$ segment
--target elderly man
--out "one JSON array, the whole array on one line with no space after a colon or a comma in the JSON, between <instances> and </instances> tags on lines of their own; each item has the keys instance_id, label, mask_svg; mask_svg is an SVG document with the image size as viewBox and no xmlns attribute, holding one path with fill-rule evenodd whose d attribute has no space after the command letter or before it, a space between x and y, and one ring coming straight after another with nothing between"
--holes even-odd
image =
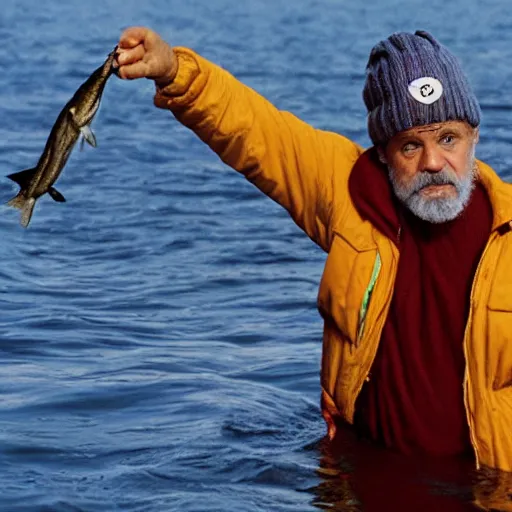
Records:
<instances>
[{"instance_id":1,"label":"elderly man","mask_svg":"<svg viewBox=\"0 0 512 512\"><path fill-rule=\"evenodd\" d=\"M146 77L156 81L155 105L170 110L180 122L191 129L226 162L284 208L307 235L328 253L317 302L325 322L322 363L322 408L331 440L342 423L354 424L373 439L406 453L425 452L442 456L473 451L477 464L512 471L512 271L512 187L502 182L490 167L474 158L481 110L457 59L427 32L396 33L372 48L363 94L368 111L368 130L374 146L367 150L338 134L317 130L273 105L225 71L187 48L172 48L148 28L131 27L122 34L119 45L119 77L130 79Z\"/></svg>"}]
</instances>

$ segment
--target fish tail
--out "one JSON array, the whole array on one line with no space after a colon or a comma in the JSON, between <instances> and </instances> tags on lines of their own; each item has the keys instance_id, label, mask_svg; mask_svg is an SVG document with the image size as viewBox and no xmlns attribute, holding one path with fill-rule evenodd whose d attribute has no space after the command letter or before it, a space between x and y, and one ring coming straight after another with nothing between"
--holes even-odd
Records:
<instances>
[{"instance_id":1,"label":"fish tail","mask_svg":"<svg viewBox=\"0 0 512 512\"><path fill-rule=\"evenodd\" d=\"M27 198L20 192L13 198L7 203L7 205L21 210L21 218L20 222L23 227L27 227L31 219L35 203L35 197Z\"/></svg>"}]
</instances>

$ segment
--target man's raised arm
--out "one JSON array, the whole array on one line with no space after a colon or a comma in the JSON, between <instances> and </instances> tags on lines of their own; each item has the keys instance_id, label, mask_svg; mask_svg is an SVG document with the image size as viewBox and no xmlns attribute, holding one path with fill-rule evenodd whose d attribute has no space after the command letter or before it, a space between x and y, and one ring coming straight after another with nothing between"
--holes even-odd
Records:
<instances>
[{"instance_id":1,"label":"man's raised arm","mask_svg":"<svg viewBox=\"0 0 512 512\"><path fill-rule=\"evenodd\" d=\"M145 77L154 80L156 85L155 106L171 110L180 122L192 130L219 155L224 162L241 173L263 192L284 207L300 227L321 247L328 251L330 243L329 221L332 213L334 190L338 189L336 203L348 201L346 186L336 187L336 181L347 181L350 170L362 151L358 145L339 135L315 129L288 112L280 111L258 93L241 83L226 71L186 48L172 48L154 32L146 28L133 27L126 30L120 38L118 60L120 77L130 79Z\"/></svg>"}]
</instances>

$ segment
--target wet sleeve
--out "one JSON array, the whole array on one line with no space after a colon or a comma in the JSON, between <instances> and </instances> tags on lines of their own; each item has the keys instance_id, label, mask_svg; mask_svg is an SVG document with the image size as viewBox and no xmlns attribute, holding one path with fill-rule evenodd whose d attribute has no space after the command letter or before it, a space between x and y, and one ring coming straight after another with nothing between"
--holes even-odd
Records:
<instances>
[{"instance_id":1,"label":"wet sleeve","mask_svg":"<svg viewBox=\"0 0 512 512\"><path fill-rule=\"evenodd\" d=\"M328 250L331 237L329 226L334 203L341 206L349 200L346 179L355 162L364 149L341 135L316 129L287 112L279 110L251 88L243 84L226 71L186 48L175 48L178 57L179 71L173 83L163 89L157 89L155 105L172 111L176 118L213 149L225 163L242 174L264 193L286 209L297 224L324 250Z\"/></svg>"}]
</instances>

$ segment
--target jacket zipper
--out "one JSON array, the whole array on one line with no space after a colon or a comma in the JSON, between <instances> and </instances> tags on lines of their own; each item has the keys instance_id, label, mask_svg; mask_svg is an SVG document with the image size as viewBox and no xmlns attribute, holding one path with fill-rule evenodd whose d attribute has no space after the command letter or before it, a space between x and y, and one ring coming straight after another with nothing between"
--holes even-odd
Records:
<instances>
[{"instance_id":1,"label":"jacket zipper","mask_svg":"<svg viewBox=\"0 0 512 512\"><path fill-rule=\"evenodd\" d=\"M402 227L400 224L398 227L396 239L397 243L396 242L397 249L399 246L401 241L401 237ZM360 387L356 397L358 396L365 382L369 382L371 378L371 371L368 371L368 372ZM375 358L376 354L374 354L369 368L371 369L373 362ZM358 338L358 342L362 342L363 337L363 333L360 334L362 335ZM391 287L391 291L390 293L388 289L388 296L393 294L392 293L393 287ZM396 266L395 268L395 278L396 276ZM393 284L394 282L396 280L393 280Z\"/></svg>"},{"instance_id":2,"label":"jacket zipper","mask_svg":"<svg viewBox=\"0 0 512 512\"><path fill-rule=\"evenodd\" d=\"M360 309L359 318L359 324L356 342L356 347L360 346L360 342L364 335L367 314L372 295L375 287L376 282L380 273L381 267L381 261L380 254L377 248L376 258L368 286L364 294L362 304Z\"/></svg>"},{"instance_id":3,"label":"jacket zipper","mask_svg":"<svg viewBox=\"0 0 512 512\"><path fill-rule=\"evenodd\" d=\"M380 273L381 266L380 255L377 248L377 256L378 264L374 265L374 269L373 269L369 287L371 287L371 291L370 295L367 299L368 302L365 307L364 315L360 314L360 323L357 337L356 342L356 346L359 346L363 338L364 334L364 326L366 319L370 301L373 290L375 286L375 282L378 277ZM400 244L402 228L400 224L397 231L396 239L397 243L398 248ZM367 383L370 379L370 371L365 380ZM376 266L378 266L377 271Z\"/></svg>"},{"instance_id":4,"label":"jacket zipper","mask_svg":"<svg viewBox=\"0 0 512 512\"><path fill-rule=\"evenodd\" d=\"M359 385L357 386L354 400L351 406L353 412L355 408L355 403L365 383L370 381L371 375L370 371L376 356L377 351L376 349L373 355L372 355L369 367L367 372ZM386 293L386 300L382 303L386 305L377 313L377 318L382 315L385 321L390 305L393 288L393 286L388 286ZM377 321L373 322L368 322L369 328L365 330L360 342L362 344L364 340L369 339L377 327ZM392 269L393 279L390 279L389 283L394 283L396 276L397 265L395 261ZM397 234L397 240L400 237L401 227ZM381 321L380 331L382 331L383 323ZM371 303L368 308L368 314L370 311ZM375 297L372 297L375 305ZM378 348L378 342L377 344L377 350Z\"/></svg>"},{"instance_id":5,"label":"jacket zipper","mask_svg":"<svg viewBox=\"0 0 512 512\"><path fill-rule=\"evenodd\" d=\"M475 287L476 283L478 280L485 256L496 235L494 232L485 247L476 270L471 289L470 300L470 310L468 316L468 321L465 330L463 344L465 361L464 388L464 404L469 428L471 444L472 444L476 460L476 469L479 470L481 466L477 443L476 440L468 402L469 376L468 362L469 358L468 353L468 345L467 340L469 336L470 327L472 322L472 317L474 308L473 306Z\"/></svg>"}]
</instances>

